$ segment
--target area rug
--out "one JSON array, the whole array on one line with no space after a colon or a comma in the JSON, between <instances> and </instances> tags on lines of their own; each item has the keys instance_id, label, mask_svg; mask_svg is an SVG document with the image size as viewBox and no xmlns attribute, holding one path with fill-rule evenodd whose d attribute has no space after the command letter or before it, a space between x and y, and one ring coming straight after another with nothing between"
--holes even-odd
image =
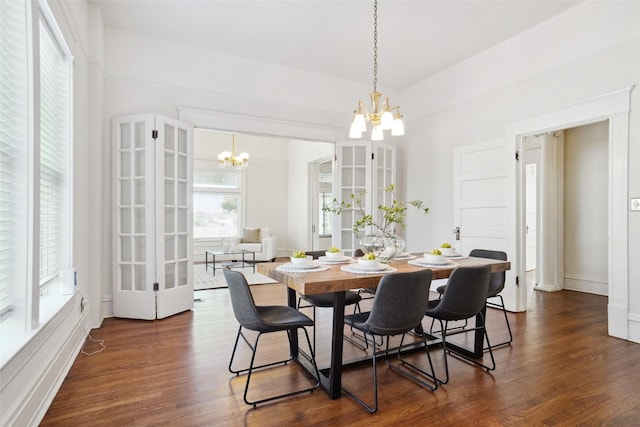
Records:
<instances>
[{"instance_id":1,"label":"area rug","mask_svg":"<svg viewBox=\"0 0 640 427\"><path fill-rule=\"evenodd\" d=\"M205 264L194 264L194 290L198 290L222 288L226 288L227 284L222 269L216 269L216 274L214 277L211 268L205 272ZM258 273L253 273L253 267L247 267L243 268L235 268L232 270L242 272L245 276L249 285L268 284L278 282L269 277Z\"/></svg>"}]
</instances>

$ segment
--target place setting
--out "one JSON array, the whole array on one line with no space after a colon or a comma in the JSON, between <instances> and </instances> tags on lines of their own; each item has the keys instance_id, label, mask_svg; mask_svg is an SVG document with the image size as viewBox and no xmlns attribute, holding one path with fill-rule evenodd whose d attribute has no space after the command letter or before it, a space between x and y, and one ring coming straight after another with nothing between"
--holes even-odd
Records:
<instances>
[{"instance_id":1,"label":"place setting","mask_svg":"<svg viewBox=\"0 0 640 427\"><path fill-rule=\"evenodd\" d=\"M411 254L412 253L405 252L401 252L401 253L394 257L393 260L411 260L416 258L416 256Z\"/></svg>"},{"instance_id":2,"label":"place setting","mask_svg":"<svg viewBox=\"0 0 640 427\"><path fill-rule=\"evenodd\" d=\"M325 252L325 256L320 256L316 261L317 263L329 265L341 264L350 263L354 261L352 257L344 255L344 252L340 249L334 246L332 246Z\"/></svg>"},{"instance_id":3,"label":"place setting","mask_svg":"<svg viewBox=\"0 0 640 427\"><path fill-rule=\"evenodd\" d=\"M449 268L458 266L458 264L454 262L447 256L443 254L442 250L447 248L436 248L425 254L424 253L423 257L417 258L413 260L409 260L408 264L424 267L435 268Z\"/></svg>"},{"instance_id":4,"label":"place setting","mask_svg":"<svg viewBox=\"0 0 640 427\"><path fill-rule=\"evenodd\" d=\"M329 267L316 263L311 255L307 255L302 251L295 251L290 258L290 262L276 267L276 271L287 272L301 273L314 272L328 270Z\"/></svg>"},{"instance_id":5,"label":"place setting","mask_svg":"<svg viewBox=\"0 0 640 427\"><path fill-rule=\"evenodd\" d=\"M342 266L340 269L345 272L356 274L372 274L389 273L397 271L397 269L381 262L379 258L373 253L367 253L362 257L357 259L357 262Z\"/></svg>"}]
</instances>

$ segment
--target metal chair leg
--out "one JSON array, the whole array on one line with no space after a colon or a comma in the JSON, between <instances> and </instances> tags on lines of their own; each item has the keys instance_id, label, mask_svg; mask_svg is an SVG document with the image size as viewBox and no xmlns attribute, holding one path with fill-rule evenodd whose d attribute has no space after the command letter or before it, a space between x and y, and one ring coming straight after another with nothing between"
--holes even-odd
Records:
<instances>
[{"instance_id":1,"label":"metal chair leg","mask_svg":"<svg viewBox=\"0 0 640 427\"><path fill-rule=\"evenodd\" d=\"M488 299L486 305L489 307L498 309L502 311L505 319L509 336L508 340L497 344L493 344L491 347L492 349L503 346L509 345L513 342L513 337L506 311L504 304L503 296L499 294L491 298L500 298L500 304L488 301ZM488 347L483 350L488 350Z\"/></svg>"},{"instance_id":2,"label":"metal chair leg","mask_svg":"<svg viewBox=\"0 0 640 427\"><path fill-rule=\"evenodd\" d=\"M319 375L320 375L315 361L314 352L311 347L311 343L306 328L302 327L310 350L312 364L313 364L316 376L315 380L316 380L315 384L311 387L261 399L253 401L248 400L248 392L252 373L256 369L273 365L282 362L278 362L262 365L257 367L253 366L255 359L257 347L260 338L263 334L262 332L258 333L254 345L250 344L245 337L245 340L252 350L252 354L249 368L239 372L248 371L243 397L245 403L255 406L261 403L263 403L308 392L312 392L320 386ZM287 333L297 333L297 329L293 330L288 330ZM233 354L235 355L235 345Z\"/></svg>"}]
</instances>

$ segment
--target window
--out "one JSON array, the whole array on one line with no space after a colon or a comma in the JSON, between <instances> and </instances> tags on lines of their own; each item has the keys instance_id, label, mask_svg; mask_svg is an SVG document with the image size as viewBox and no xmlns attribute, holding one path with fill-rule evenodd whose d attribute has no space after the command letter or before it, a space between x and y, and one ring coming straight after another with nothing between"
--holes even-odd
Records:
<instances>
[{"instance_id":1,"label":"window","mask_svg":"<svg viewBox=\"0 0 640 427\"><path fill-rule=\"evenodd\" d=\"M241 234L242 215L242 171L235 169L225 169L219 168L216 162L197 160L194 168L193 211L193 219L194 239L211 239L233 237Z\"/></svg>"},{"instance_id":2,"label":"window","mask_svg":"<svg viewBox=\"0 0 640 427\"><path fill-rule=\"evenodd\" d=\"M60 271L71 268L71 142L72 58L46 2L0 1L0 307L0 327L16 326L26 336L56 310L50 304L42 302L52 295L59 296ZM31 22L38 22L37 31L32 31ZM7 355L3 352L0 365Z\"/></svg>"}]
</instances>

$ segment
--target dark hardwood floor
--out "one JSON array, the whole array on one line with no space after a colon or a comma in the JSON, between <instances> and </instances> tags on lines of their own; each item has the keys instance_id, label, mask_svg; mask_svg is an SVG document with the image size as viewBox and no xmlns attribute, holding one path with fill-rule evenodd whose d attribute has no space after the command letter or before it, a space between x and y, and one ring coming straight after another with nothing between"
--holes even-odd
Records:
<instances>
[{"instance_id":1,"label":"dark hardwood floor","mask_svg":"<svg viewBox=\"0 0 640 427\"><path fill-rule=\"evenodd\" d=\"M514 336L513 345L495 350L497 369L489 373L455 359L450 359L451 381L434 392L423 389L379 364L379 411L372 416L347 396L331 401L322 390L253 408L242 401L245 378L232 376L226 369L237 329L226 289L195 292L195 309L160 321L138 321L113 318L105 319L102 327L90 333L94 339L104 340L105 350L90 356L80 353L41 424L45 426L214 426L370 425L505 426L640 426L640 345L607 336L606 297L567 291L552 293L535 292L535 305L527 313L509 314ZM256 395L307 381L297 368L291 365L264 372L252 379ZM344 383L369 399L371 395L371 367L367 365L345 372ZM285 304L286 294L283 284L251 286L257 304ZM318 358L321 365L327 361L330 309L318 309ZM261 340L262 357L276 357L287 354L286 338L270 334ZM488 321L490 338L496 343L506 335L500 311L489 309ZM431 351L438 372L442 372L442 350L434 347ZM345 359L363 354L345 341ZM418 364L424 361L424 353L414 353L409 358ZM88 354L97 349L97 345L88 341L84 348ZM249 352L245 345L241 350L245 361Z\"/></svg>"}]
</instances>

